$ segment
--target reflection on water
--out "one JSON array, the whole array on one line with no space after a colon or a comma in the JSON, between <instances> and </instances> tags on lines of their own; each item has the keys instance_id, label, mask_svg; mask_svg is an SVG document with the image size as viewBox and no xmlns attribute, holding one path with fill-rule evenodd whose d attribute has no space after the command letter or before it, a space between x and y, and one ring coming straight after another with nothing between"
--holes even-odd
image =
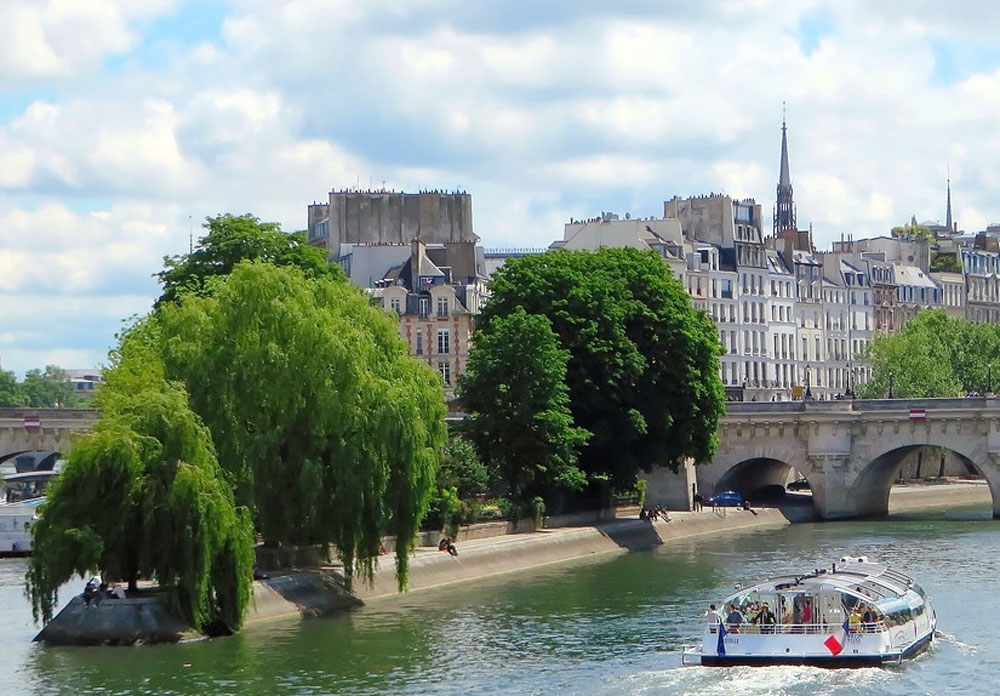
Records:
<instances>
[{"instance_id":1,"label":"reflection on water","mask_svg":"<svg viewBox=\"0 0 1000 696\"><path fill-rule=\"evenodd\" d=\"M47 649L27 643L34 631L22 590L23 562L0 563L0 599L8 609L0 629L0 693L329 694L563 694L894 694L939 693L990 683L1000 662L1000 647L984 635L982 624L1000 590L1000 526L982 508L943 515L900 515L881 521L797 525L776 531L739 533L685 540L654 551L548 567L534 572L412 594L400 600L379 600L353 613L325 620L274 622L233 638L169 646L111 649ZM866 555L898 565L917 578L934 599L942 635L928 654L900 668L826 671L813 668L679 668L681 647L697 641L703 609L729 592L734 584L793 569L824 565L846 553Z\"/></svg>"}]
</instances>

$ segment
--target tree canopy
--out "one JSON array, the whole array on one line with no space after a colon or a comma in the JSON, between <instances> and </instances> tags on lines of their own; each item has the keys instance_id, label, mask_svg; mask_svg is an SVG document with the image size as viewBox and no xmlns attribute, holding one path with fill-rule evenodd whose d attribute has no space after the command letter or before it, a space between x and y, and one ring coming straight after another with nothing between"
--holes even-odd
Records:
<instances>
[{"instance_id":1,"label":"tree canopy","mask_svg":"<svg viewBox=\"0 0 1000 696\"><path fill-rule=\"evenodd\" d=\"M214 217L208 217L203 225L208 233L199 239L197 247L190 253L164 258L164 270L156 274L164 290L156 305L175 301L183 294L205 295L211 292L215 278L227 275L242 261L257 261L298 268L309 278L345 279L341 267L328 264L325 251L308 244L303 233L286 234L277 223L264 223L250 214L239 215L222 214Z\"/></svg>"},{"instance_id":2,"label":"tree canopy","mask_svg":"<svg viewBox=\"0 0 1000 696\"><path fill-rule=\"evenodd\" d=\"M589 437L588 431L573 426L569 405L569 390L565 381L570 352L562 349L548 319L540 315L528 315L520 305L510 315L494 317L487 327L478 331L470 353L467 373L461 377L461 395L470 415L469 431L483 457L505 484L509 497L523 508L533 497L542 495L555 485L572 490L582 488L587 478L577 466L578 453Z\"/></svg>"},{"instance_id":3,"label":"tree canopy","mask_svg":"<svg viewBox=\"0 0 1000 696\"><path fill-rule=\"evenodd\" d=\"M868 359L872 365L872 378L857 390L862 398L882 398L888 395L891 381L893 397L902 398L954 397L969 392L983 393L1000 388L1000 326L950 318L941 310L921 312L907 322L898 333L876 337L869 348Z\"/></svg>"},{"instance_id":4,"label":"tree canopy","mask_svg":"<svg viewBox=\"0 0 1000 696\"><path fill-rule=\"evenodd\" d=\"M299 269L245 261L217 283L210 297L186 296L181 303L163 305L158 313L163 332L166 376L184 382L190 393L192 406L210 428L221 466L232 475L238 501L252 507L257 527L268 545L333 543L345 562L349 581L356 571L371 577L383 534L395 534L399 584L405 584L410 550L434 483L438 454L446 439L443 392L438 374L409 356L394 321L349 284L308 278Z\"/></svg>"},{"instance_id":5,"label":"tree canopy","mask_svg":"<svg viewBox=\"0 0 1000 696\"><path fill-rule=\"evenodd\" d=\"M26 406L36 408L75 407L80 405L82 399L75 394L64 370L56 365L47 365L44 370L34 369L28 371L20 382L12 371L0 371L0 406Z\"/></svg>"},{"instance_id":6,"label":"tree canopy","mask_svg":"<svg viewBox=\"0 0 1000 696\"><path fill-rule=\"evenodd\" d=\"M225 626L233 631L241 625L251 593L254 538L248 510L235 507L232 491L216 461L209 432L188 407L187 393L180 384L165 381L155 338L156 327L147 320L124 334L97 399L101 415L92 432L78 438L60 475L51 486L39 520L33 527L33 554L26 578L36 620L48 621L58 599L58 587L76 575L100 571L108 581L125 581L134 590L138 577L152 577L166 590L177 613L196 628Z\"/></svg>"},{"instance_id":7,"label":"tree canopy","mask_svg":"<svg viewBox=\"0 0 1000 696\"><path fill-rule=\"evenodd\" d=\"M675 467L685 455L704 462L715 451L717 423L724 410L724 392L718 372L718 358L722 351L715 325L703 311L694 310L684 289L657 254L630 249L603 249L597 252L560 252L522 257L508 262L491 279L491 297L477 323L477 343L494 331L494 323L523 307L526 314L546 316L562 348L570 353L565 373L574 425L593 434L579 458L579 467L588 474L607 474L617 487L632 486L639 471L662 465Z\"/></svg>"}]
</instances>

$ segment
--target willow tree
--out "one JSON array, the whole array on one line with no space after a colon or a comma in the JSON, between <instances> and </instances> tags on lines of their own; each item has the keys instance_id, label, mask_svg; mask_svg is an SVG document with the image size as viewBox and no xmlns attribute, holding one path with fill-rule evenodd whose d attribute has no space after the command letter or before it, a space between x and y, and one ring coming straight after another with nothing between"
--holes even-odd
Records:
<instances>
[{"instance_id":1,"label":"willow tree","mask_svg":"<svg viewBox=\"0 0 1000 696\"><path fill-rule=\"evenodd\" d=\"M101 415L92 432L78 438L63 470L51 488L39 520L33 527L33 554L26 578L36 620L48 621L57 602L59 586L76 576L100 570L108 581L126 581L133 592L140 577L151 577L166 590L173 608L192 626L206 630L236 629L241 625L251 592L253 557L253 529L247 509L235 507L232 491L217 463L209 432L188 406L187 395L182 385L164 380L154 324L147 321L125 333L97 400Z\"/></svg>"},{"instance_id":2,"label":"willow tree","mask_svg":"<svg viewBox=\"0 0 1000 696\"><path fill-rule=\"evenodd\" d=\"M211 430L220 463L233 477L238 499L252 508L256 525L267 545L334 544L346 565L348 582L356 572L370 579L384 533L395 534L397 573L401 589L405 585L410 552L433 486L438 453L446 438L443 396L439 375L409 356L394 321L359 291L342 282L308 278L296 269L258 263L241 263L205 297L185 296L179 303L162 305L158 315L164 332L166 374L187 384L193 407Z\"/></svg>"}]
</instances>

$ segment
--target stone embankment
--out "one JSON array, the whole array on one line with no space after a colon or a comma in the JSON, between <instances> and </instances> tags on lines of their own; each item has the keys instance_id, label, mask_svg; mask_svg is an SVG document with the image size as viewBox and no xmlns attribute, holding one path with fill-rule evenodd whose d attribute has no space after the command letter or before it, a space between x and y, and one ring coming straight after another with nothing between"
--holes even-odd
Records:
<instances>
[{"instance_id":1,"label":"stone embankment","mask_svg":"<svg viewBox=\"0 0 1000 696\"><path fill-rule=\"evenodd\" d=\"M636 519L617 519L593 526L548 528L539 531L486 537L477 537L483 530L476 525L467 530L472 539L459 534L457 542L458 556L453 557L434 546L419 546L411 559L408 589L412 592L514 572L581 558L651 548L675 540L726 531L784 526L790 523L779 510L767 509L752 512L731 509L714 512L671 512L671 522L661 521L649 522ZM371 585L356 583L354 596L367 601L398 595L393 557L389 555L383 557ZM257 606L246 619L249 626L264 620L300 614L302 606L287 602L272 601L266 606Z\"/></svg>"}]
</instances>

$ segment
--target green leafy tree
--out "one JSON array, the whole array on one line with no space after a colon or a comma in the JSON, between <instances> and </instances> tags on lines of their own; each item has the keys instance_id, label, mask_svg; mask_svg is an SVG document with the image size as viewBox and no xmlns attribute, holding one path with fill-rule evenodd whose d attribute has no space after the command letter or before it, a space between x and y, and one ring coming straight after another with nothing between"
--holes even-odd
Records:
<instances>
[{"instance_id":1,"label":"green leafy tree","mask_svg":"<svg viewBox=\"0 0 1000 696\"><path fill-rule=\"evenodd\" d=\"M893 238L906 238L920 240L935 241L935 237L929 227L912 222L905 225L892 227L890 231Z\"/></svg>"},{"instance_id":2,"label":"green leafy tree","mask_svg":"<svg viewBox=\"0 0 1000 696\"><path fill-rule=\"evenodd\" d=\"M532 498L556 486L579 490L587 480L577 465L578 453L590 433L574 426L569 407L569 391L565 381L569 352L561 348L548 319L539 315L529 315L519 306L510 315L494 317L487 327L478 331L470 354L467 372L460 380L462 397L470 414L469 432L483 458L505 484L510 499L526 510Z\"/></svg>"},{"instance_id":3,"label":"green leafy tree","mask_svg":"<svg viewBox=\"0 0 1000 696\"><path fill-rule=\"evenodd\" d=\"M25 375L21 388L26 396L30 407L51 408L59 406L74 407L80 404L80 398L74 393L66 373L63 369L55 365L47 365L44 371L37 369L29 370Z\"/></svg>"},{"instance_id":4,"label":"green leafy tree","mask_svg":"<svg viewBox=\"0 0 1000 696\"><path fill-rule=\"evenodd\" d=\"M450 439L443 449L437 473L436 484L439 489L447 489L454 488L461 498L467 498L486 493L489 486L489 471L480 459L473 444L463 437L457 436Z\"/></svg>"},{"instance_id":5,"label":"green leafy tree","mask_svg":"<svg viewBox=\"0 0 1000 696\"><path fill-rule=\"evenodd\" d=\"M184 294L209 295L217 277L228 275L240 261L257 261L298 268L309 278L345 279L343 270L327 262L325 251L307 243L304 233L287 234L275 223L263 223L257 218L249 214L238 216L225 214L207 218L203 226L209 232L199 240L198 245L191 253L164 258L164 271L156 274L164 290L156 305L175 301Z\"/></svg>"},{"instance_id":6,"label":"green leafy tree","mask_svg":"<svg viewBox=\"0 0 1000 696\"><path fill-rule=\"evenodd\" d=\"M593 434L580 456L580 468L590 475L607 474L615 488L632 488L639 470L648 471L655 466L676 467L683 456L706 462L715 449L718 421L724 410L724 392L718 372L718 358L722 351L715 326L705 313L694 309L685 290L657 254L630 249L606 249L596 252L559 252L525 257L510 261L494 275L491 284L492 296L477 324L477 343L492 332L493 323L523 307L526 313L544 316L549 320L562 348L570 352L566 378L574 424Z\"/></svg>"},{"instance_id":7,"label":"green leafy tree","mask_svg":"<svg viewBox=\"0 0 1000 696\"><path fill-rule=\"evenodd\" d=\"M211 297L189 297L181 304L165 304L160 309L167 377L183 381L189 390L193 407L212 432L220 464L232 475L239 501L252 507L257 527L268 545L333 543L344 561L349 581L356 572L371 578L383 534L396 535L397 573L401 588L406 582L409 553L432 491L439 452L446 439L443 394L438 373L410 357L394 321L354 287L323 278L309 279L299 269L245 261L217 284Z\"/></svg>"},{"instance_id":8,"label":"green leafy tree","mask_svg":"<svg viewBox=\"0 0 1000 696\"><path fill-rule=\"evenodd\" d=\"M14 372L0 370L0 406L28 406L28 397L19 383Z\"/></svg>"},{"instance_id":9,"label":"green leafy tree","mask_svg":"<svg viewBox=\"0 0 1000 696\"><path fill-rule=\"evenodd\" d=\"M254 538L248 510L235 507L232 492L217 464L209 432L188 406L187 394L181 385L163 380L162 363L150 335L156 328L147 321L125 333L106 384L97 397L101 415L92 432L79 437L60 476L51 487L39 521L33 527L33 553L26 580L36 620L49 621L58 599L58 588L74 576L101 570L107 579L127 582L133 592L139 577L152 577L167 590L172 607L191 625L204 630L237 629L242 622L251 593Z\"/></svg>"},{"instance_id":10,"label":"green leafy tree","mask_svg":"<svg viewBox=\"0 0 1000 696\"><path fill-rule=\"evenodd\" d=\"M891 382L893 396L900 398L920 398L951 397L974 391L983 393L1000 385L1000 326L989 324L979 324L948 317L942 310L922 311L911 319L895 334L877 337L870 346L867 358L872 363L872 378L858 390L863 398L882 398L888 395Z\"/></svg>"}]
</instances>

